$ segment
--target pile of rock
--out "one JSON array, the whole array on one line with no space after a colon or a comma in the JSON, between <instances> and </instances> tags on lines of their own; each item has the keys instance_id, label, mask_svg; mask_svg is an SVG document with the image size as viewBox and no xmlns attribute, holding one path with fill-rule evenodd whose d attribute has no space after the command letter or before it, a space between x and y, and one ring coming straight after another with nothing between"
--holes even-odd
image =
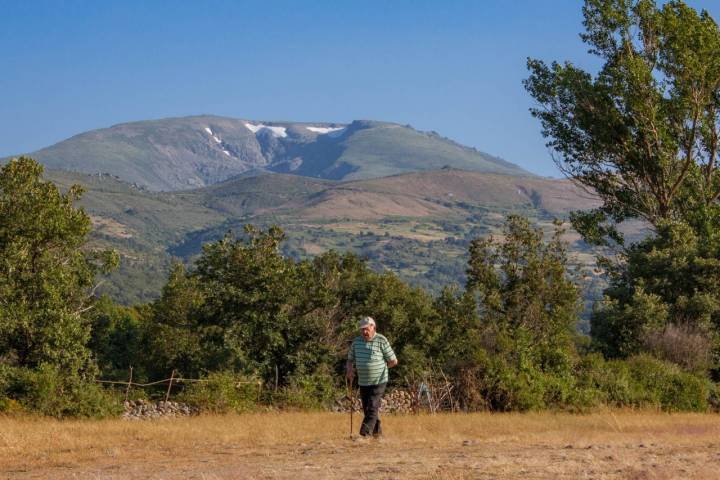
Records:
<instances>
[{"instance_id":1,"label":"pile of rock","mask_svg":"<svg viewBox=\"0 0 720 480\"><path fill-rule=\"evenodd\" d=\"M169 401L160 401L156 402L144 400L135 400L133 401L124 401L124 407L125 411L122 416L123 419L130 420L141 420L160 419L182 417L199 414L199 408L187 404Z\"/></svg>"},{"instance_id":2,"label":"pile of rock","mask_svg":"<svg viewBox=\"0 0 720 480\"><path fill-rule=\"evenodd\" d=\"M414 410L413 405L414 403L412 394L405 390L395 389L384 396L382 400L381 411L392 413L412 413Z\"/></svg>"},{"instance_id":3,"label":"pile of rock","mask_svg":"<svg viewBox=\"0 0 720 480\"><path fill-rule=\"evenodd\" d=\"M411 393L405 390L395 389L385 394L381 403L380 411L387 413L411 413L414 411L413 404L413 397ZM350 403L347 397L337 399L333 411L340 412L349 412ZM353 404L354 411L362 411L361 399L356 395Z\"/></svg>"}]
</instances>

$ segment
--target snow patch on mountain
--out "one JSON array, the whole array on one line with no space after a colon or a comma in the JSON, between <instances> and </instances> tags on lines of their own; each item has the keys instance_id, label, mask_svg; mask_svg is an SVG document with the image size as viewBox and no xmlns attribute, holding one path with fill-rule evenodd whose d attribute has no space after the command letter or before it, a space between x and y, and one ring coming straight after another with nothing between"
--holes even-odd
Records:
<instances>
[{"instance_id":1,"label":"snow patch on mountain","mask_svg":"<svg viewBox=\"0 0 720 480\"><path fill-rule=\"evenodd\" d=\"M344 130L344 127L310 127L309 125L306 129L313 132L320 134L327 134L340 131L340 130Z\"/></svg>"},{"instance_id":2,"label":"snow patch on mountain","mask_svg":"<svg viewBox=\"0 0 720 480\"><path fill-rule=\"evenodd\" d=\"M249 130L256 134L264 130L269 131L273 136L282 138L287 137L286 127L273 126L262 124L254 124L245 122L245 125Z\"/></svg>"},{"instance_id":3,"label":"snow patch on mountain","mask_svg":"<svg viewBox=\"0 0 720 480\"><path fill-rule=\"evenodd\" d=\"M212 137L212 139L217 143L222 143L219 137L215 135L211 129L207 127L206 126L204 130Z\"/></svg>"}]
</instances>

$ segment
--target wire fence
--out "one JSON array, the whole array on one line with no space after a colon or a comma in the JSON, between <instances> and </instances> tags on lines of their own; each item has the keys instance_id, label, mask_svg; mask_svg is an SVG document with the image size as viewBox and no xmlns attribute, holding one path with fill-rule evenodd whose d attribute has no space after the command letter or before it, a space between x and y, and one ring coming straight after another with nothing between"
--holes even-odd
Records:
<instances>
[{"instance_id":1,"label":"wire fence","mask_svg":"<svg viewBox=\"0 0 720 480\"><path fill-rule=\"evenodd\" d=\"M205 383L211 381L208 379L198 379L179 377L174 376L177 371L173 370L170 377L165 379L143 383L137 382L133 382L133 367L130 367L128 381L95 379L96 383L115 385L125 385L125 401L128 400L130 391L132 387L144 388L163 384L167 383L168 387L164 399L167 402L170 396L173 385L179 383ZM258 386L258 398L262 387L263 383L260 379L255 381L241 381L235 382L235 386L247 385L254 384Z\"/></svg>"},{"instance_id":2,"label":"wire fence","mask_svg":"<svg viewBox=\"0 0 720 480\"><path fill-rule=\"evenodd\" d=\"M455 412L460 410L460 405L453 384L440 369L425 375L412 375L404 378L405 386L397 391L407 392L410 403L407 407L414 413L425 410L433 414L442 411L448 411ZM144 388L167 384L164 400L168 402L173 386L179 383L206 383L213 380L207 379L188 378L175 376L177 371L173 370L169 378L148 382L133 382L133 368L130 367L128 380L111 380L97 379L96 382L102 384L125 386L125 402L129 399L131 388ZM257 385L257 401L260 401L263 384L263 380L234 381L235 388L239 388L243 385ZM349 394L343 399L354 400L359 400L359 398L352 398L353 395ZM392 400L397 403L397 398ZM277 382L275 386L277 392ZM398 409L395 405L393 409Z\"/></svg>"}]
</instances>

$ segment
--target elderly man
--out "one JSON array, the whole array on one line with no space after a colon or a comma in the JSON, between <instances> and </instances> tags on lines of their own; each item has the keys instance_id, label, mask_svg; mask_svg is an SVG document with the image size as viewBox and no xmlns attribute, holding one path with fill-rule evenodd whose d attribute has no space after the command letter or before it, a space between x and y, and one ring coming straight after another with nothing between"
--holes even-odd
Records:
<instances>
[{"instance_id":1,"label":"elderly man","mask_svg":"<svg viewBox=\"0 0 720 480\"><path fill-rule=\"evenodd\" d=\"M388 369L396 366L398 361L386 337L376 332L376 325L374 319L370 317L363 317L358 324L362 334L354 338L348 353L346 368L347 378L352 381L354 374L354 365L358 372L358 381L364 416L359 435L366 437L372 434L376 438L382 434L379 412L381 401L388 379Z\"/></svg>"}]
</instances>

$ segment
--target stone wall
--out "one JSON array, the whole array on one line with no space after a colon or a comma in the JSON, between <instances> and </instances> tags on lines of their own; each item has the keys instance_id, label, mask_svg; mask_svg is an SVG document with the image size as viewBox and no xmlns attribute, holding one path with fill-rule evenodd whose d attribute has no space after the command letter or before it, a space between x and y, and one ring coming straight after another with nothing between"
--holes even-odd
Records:
<instances>
[{"instance_id":1,"label":"stone wall","mask_svg":"<svg viewBox=\"0 0 720 480\"><path fill-rule=\"evenodd\" d=\"M122 418L128 420L142 420L184 417L200 414L198 408L187 404L169 401L160 401L156 402L144 400L137 400L133 401L128 401L124 402L124 411Z\"/></svg>"},{"instance_id":2,"label":"stone wall","mask_svg":"<svg viewBox=\"0 0 720 480\"><path fill-rule=\"evenodd\" d=\"M399 389L395 389L385 394L382 399L380 411L386 413L411 413L415 411L413 397L411 393L407 391ZM333 410L337 412L349 412L349 402L346 396L337 400ZM353 406L355 411L362 411L361 403L358 392L354 391L355 398Z\"/></svg>"}]
</instances>

